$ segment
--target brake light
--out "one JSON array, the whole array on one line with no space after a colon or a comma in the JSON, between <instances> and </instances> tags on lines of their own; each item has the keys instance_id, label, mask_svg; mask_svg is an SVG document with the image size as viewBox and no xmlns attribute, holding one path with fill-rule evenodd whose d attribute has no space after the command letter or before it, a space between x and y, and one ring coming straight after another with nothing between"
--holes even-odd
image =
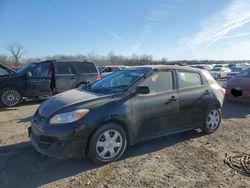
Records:
<instances>
[{"instance_id":1,"label":"brake light","mask_svg":"<svg viewBox=\"0 0 250 188\"><path fill-rule=\"evenodd\" d=\"M224 97L226 93L226 90L223 88L221 88L221 92L223 95Z\"/></svg>"},{"instance_id":2,"label":"brake light","mask_svg":"<svg viewBox=\"0 0 250 188\"><path fill-rule=\"evenodd\" d=\"M100 80L101 78L101 74L99 72L96 76L96 80Z\"/></svg>"}]
</instances>

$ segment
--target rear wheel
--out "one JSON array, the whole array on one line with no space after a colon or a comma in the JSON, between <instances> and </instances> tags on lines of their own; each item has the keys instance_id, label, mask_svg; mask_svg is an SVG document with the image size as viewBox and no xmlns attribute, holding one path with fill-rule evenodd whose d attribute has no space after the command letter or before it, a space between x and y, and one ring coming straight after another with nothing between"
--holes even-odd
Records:
<instances>
[{"instance_id":1,"label":"rear wheel","mask_svg":"<svg viewBox=\"0 0 250 188\"><path fill-rule=\"evenodd\" d=\"M88 84L84 83L81 83L77 85L76 88L82 88L86 86Z\"/></svg>"},{"instance_id":2,"label":"rear wheel","mask_svg":"<svg viewBox=\"0 0 250 188\"><path fill-rule=\"evenodd\" d=\"M221 110L217 108L212 108L208 113L204 124L202 128L203 131L207 133L212 133L216 131L219 127L221 122L222 115L221 114Z\"/></svg>"},{"instance_id":3,"label":"rear wheel","mask_svg":"<svg viewBox=\"0 0 250 188\"><path fill-rule=\"evenodd\" d=\"M88 155L91 160L98 163L106 163L114 161L119 159L123 154L126 148L127 144L127 138L126 133L123 128L118 125L113 123L109 123L99 128L93 135L90 140L88 148Z\"/></svg>"},{"instance_id":4,"label":"rear wheel","mask_svg":"<svg viewBox=\"0 0 250 188\"><path fill-rule=\"evenodd\" d=\"M1 102L4 106L10 107L18 105L22 100L22 95L20 91L14 88L6 88L4 89L0 92Z\"/></svg>"}]
</instances>

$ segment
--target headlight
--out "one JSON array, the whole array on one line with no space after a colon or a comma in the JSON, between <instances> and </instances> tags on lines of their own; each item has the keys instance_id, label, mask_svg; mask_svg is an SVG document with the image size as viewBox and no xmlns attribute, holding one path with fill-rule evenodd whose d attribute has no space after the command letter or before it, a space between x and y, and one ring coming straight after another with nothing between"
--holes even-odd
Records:
<instances>
[{"instance_id":1,"label":"headlight","mask_svg":"<svg viewBox=\"0 0 250 188\"><path fill-rule=\"evenodd\" d=\"M78 120L85 116L89 111L88 109L80 109L78 110L77 110L69 112L58 114L52 117L49 122L51 124L57 124L70 123Z\"/></svg>"}]
</instances>

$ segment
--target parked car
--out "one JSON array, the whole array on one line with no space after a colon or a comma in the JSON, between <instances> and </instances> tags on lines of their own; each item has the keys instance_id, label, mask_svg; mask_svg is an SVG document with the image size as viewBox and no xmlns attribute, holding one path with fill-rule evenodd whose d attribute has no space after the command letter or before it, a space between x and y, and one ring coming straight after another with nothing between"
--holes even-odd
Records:
<instances>
[{"instance_id":1,"label":"parked car","mask_svg":"<svg viewBox=\"0 0 250 188\"><path fill-rule=\"evenodd\" d=\"M231 68L231 72L228 74L227 78L229 79L233 77L241 72L246 69L248 68L246 67L239 66L235 66Z\"/></svg>"},{"instance_id":2,"label":"parked car","mask_svg":"<svg viewBox=\"0 0 250 188\"><path fill-rule=\"evenodd\" d=\"M1 103L6 106L13 106L17 105L22 101L23 97L36 97L49 96L55 93L59 93L70 89L82 86L82 87L101 78L97 70L93 63L89 62L81 62L59 61L53 60L51 61L46 61L35 63L28 64L28 65L16 72L12 70L8 76L0 77L0 95Z\"/></svg>"},{"instance_id":3,"label":"parked car","mask_svg":"<svg viewBox=\"0 0 250 188\"><path fill-rule=\"evenodd\" d=\"M194 64L196 65L191 65L191 67L197 68L209 71L210 69L211 71L212 67L211 65L203 64Z\"/></svg>"},{"instance_id":4,"label":"parked car","mask_svg":"<svg viewBox=\"0 0 250 188\"><path fill-rule=\"evenodd\" d=\"M228 64L216 64L216 66L215 64L213 68L223 68L221 67L229 68L230 65Z\"/></svg>"},{"instance_id":5,"label":"parked car","mask_svg":"<svg viewBox=\"0 0 250 188\"><path fill-rule=\"evenodd\" d=\"M209 71L212 76L216 79L227 78L228 74L232 71L228 68L224 67L217 67L219 66L215 67Z\"/></svg>"},{"instance_id":6,"label":"parked car","mask_svg":"<svg viewBox=\"0 0 250 188\"><path fill-rule=\"evenodd\" d=\"M112 65L110 66L98 66L97 68L99 72L100 72L102 77L106 76L113 73L114 72L118 72L116 71L122 70L126 68L127 68L127 66L117 65L119 66Z\"/></svg>"},{"instance_id":7,"label":"parked car","mask_svg":"<svg viewBox=\"0 0 250 188\"><path fill-rule=\"evenodd\" d=\"M250 102L250 68L249 68L242 71L234 77L227 81L226 88L226 99L231 100L243 101Z\"/></svg>"},{"instance_id":8,"label":"parked car","mask_svg":"<svg viewBox=\"0 0 250 188\"><path fill-rule=\"evenodd\" d=\"M75 89L59 94L48 99L40 105L33 118L32 125L29 129L29 134L32 145L40 152L46 155L57 158L77 158L82 157L86 154L94 161L100 163L110 162L119 159L123 154L127 145L132 145L142 141L162 136L199 128L208 133L214 133L218 128L221 121L221 109L225 92L210 75L207 71L187 67L159 65L133 67L119 71L107 76L96 82L84 88Z\"/></svg>"}]
</instances>

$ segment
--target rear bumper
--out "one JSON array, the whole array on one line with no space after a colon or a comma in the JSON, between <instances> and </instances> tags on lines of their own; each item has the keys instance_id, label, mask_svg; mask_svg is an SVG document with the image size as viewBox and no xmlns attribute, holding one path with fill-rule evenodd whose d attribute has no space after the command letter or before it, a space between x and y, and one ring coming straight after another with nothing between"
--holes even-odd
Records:
<instances>
[{"instance_id":1,"label":"rear bumper","mask_svg":"<svg viewBox=\"0 0 250 188\"><path fill-rule=\"evenodd\" d=\"M63 136L63 137L59 135L57 136L53 134L53 136L49 133L43 132L39 132L39 130L34 130L33 126L28 128L28 129L30 140L31 143L36 150L41 153L48 156L59 159L65 159L80 158L84 156L87 142L80 140L74 139L74 135L68 135L67 137Z\"/></svg>"}]
</instances>

